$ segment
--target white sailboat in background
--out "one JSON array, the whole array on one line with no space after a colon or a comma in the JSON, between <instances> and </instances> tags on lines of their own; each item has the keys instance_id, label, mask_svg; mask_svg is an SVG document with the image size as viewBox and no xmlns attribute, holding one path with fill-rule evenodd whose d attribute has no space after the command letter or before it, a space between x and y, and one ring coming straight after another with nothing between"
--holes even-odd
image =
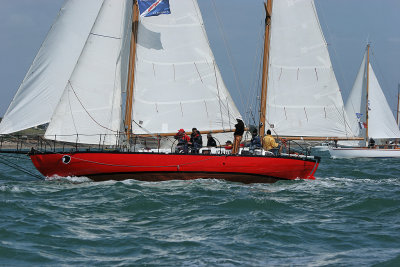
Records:
<instances>
[{"instance_id":1,"label":"white sailboat in background","mask_svg":"<svg viewBox=\"0 0 400 267\"><path fill-rule=\"evenodd\" d=\"M355 82L346 105L346 111L349 118L352 131L364 139L353 147L340 147L338 148L332 147L328 150L333 158L347 158L370 157L400 157L400 150L397 146L381 144L373 147L368 147L368 142L371 137L378 143L400 138L400 131L389 105L386 99L370 62L370 45L368 45L359 71Z\"/></svg>"}]
</instances>

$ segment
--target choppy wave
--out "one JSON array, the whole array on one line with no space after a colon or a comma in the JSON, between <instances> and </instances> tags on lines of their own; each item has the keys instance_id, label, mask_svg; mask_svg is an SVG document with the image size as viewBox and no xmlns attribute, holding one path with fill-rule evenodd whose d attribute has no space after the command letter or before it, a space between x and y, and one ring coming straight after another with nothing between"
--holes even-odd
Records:
<instances>
[{"instance_id":1,"label":"choppy wave","mask_svg":"<svg viewBox=\"0 0 400 267\"><path fill-rule=\"evenodd\" d=\"M81 177L50 178L40 181L4 166L0 166L0 265L12 266L25 265L125 265L244 266L308 265L313 266L353 266L381 264L385 266L398 266L400 262L400 179L399 160L332 160L324 157L314 180L280 181L274 184L255 184L247 185L216 180L171 181L163 182L140 182L136 180L96 182ZM28 161L24 166L34 171L33 167Z\"/></svg>"}]
</instances>

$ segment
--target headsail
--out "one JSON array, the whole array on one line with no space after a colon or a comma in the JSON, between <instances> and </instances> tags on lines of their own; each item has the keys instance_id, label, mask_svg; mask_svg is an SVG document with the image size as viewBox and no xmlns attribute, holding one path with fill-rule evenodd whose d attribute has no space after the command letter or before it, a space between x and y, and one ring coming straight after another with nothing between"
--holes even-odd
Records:
<instances>
[{"instance_id":1,"label":"headsail","mask_svg":"<svg viewBox=\"0 0 400 267\"><path fill-rule=\"evenodd\" d=\"M272 14L272 25L267 97L266 118L267 127L273 127L275 132L280 135L287 136L316 137L354 137L347 125L347 119L342 98L329 56L328 48L321 29L313 0L276 0L273 5Z\"/></svg>"},{"instance_id":2,"label":"headsail","mask_svg":"<svg viewBox=\"0 0 400 267\"><path fill-rule=\"evenodd\" d=\"M126 27L131 25L130 21L132 6L132 1L124 0L125 1L105 0L85 46L66 87L48 128L45 137L49 139L54 139L64 141L96 144L100 142L107 144L115 144L117 135L121 127L121 89L126 86L123 81L122 74L127 72L127 66L123 64L123 57L124 45L129 45ZM99 140L99 134L106 136L105 140Z\"/></svg>"},{"instance_id":3,"label":"headsail","mask_svg":"<svg viewBox=\"0 0 400 267\"><path fill-rule=\"evenodd\" d=\"M195 127L200 130L231 130L236 122L235 118L240 115L224 83L210 47L197 1L177 0L170 0L171 14L155 17L141 17L139 23L136 66L135 71L135 80L133 110L133 133L137 134L158 133L172 133L182 128L189 130Z\"/></svg>"},{"instance_id":4,"label":"headsail","mask_svg":"<svg viewBox=\"0 0 400 267\"><path fill-rule=\"evenodd\" d=\"M0 125L0 134L6 134L15 132L29 128L49 122L71 75L102 5L103 1L95 0L89 0L85 1L77 0L71 0L66 2L61 9L57 19L48 34L15 96L8 109Z\"/></svg>"}]
</instances>

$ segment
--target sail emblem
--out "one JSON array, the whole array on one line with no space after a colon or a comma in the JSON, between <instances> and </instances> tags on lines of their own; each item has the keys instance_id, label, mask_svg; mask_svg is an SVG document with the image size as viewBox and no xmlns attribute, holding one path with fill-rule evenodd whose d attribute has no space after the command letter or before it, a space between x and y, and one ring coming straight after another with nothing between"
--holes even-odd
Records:
<instances>
[{"instance_id":1,"label":"sail emblem","mask_svg":"<svg viewBox=\"0 0 400 267\"><path fill-rule=\"evenodd\" d=\"M140 14L142 17L157 16L161 14L170 14L169 0L140 0L138 1Z\"/></svg>"}]
</instances>

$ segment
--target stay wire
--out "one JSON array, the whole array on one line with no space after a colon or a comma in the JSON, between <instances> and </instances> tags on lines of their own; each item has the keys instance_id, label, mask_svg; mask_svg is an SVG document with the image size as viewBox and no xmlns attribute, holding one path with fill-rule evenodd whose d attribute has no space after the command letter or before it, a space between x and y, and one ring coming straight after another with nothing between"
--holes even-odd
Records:
<instances>
[{"instance_id":1,"label":"stay wire","mask_svg":"<svg viewBox=\"0 0 400 267\"><path fill-rule=\"evenodd\" d=\"M222 22L219 15L218 14L215 2L214 3L214 0L211 1L214 14L217 20L218 28L222 37L226 50L228 57L234 76L235 83L240 97L241 103L242 105L246 104L244 102L244 97L242 91L244 91L240 88L243 88L242 84L239 77L238 72L234 63L234 61L231 50L228 44L226 34L223 27Z\"/></svg>"},{"instance_id":2,"label":"stay wire","mask_svg":"<svg viewBox=\"0 0 400 267\"><path fill-rule=\"evenodd\" d=\"M0 154L0 163L7 166L17 170L35 178L41 180L45 180L45 178L32 172L27 169L23 167L18 165L18 164L13 163L8 160L4 158L4 155Z\"/></svg>"}]
</instances>

